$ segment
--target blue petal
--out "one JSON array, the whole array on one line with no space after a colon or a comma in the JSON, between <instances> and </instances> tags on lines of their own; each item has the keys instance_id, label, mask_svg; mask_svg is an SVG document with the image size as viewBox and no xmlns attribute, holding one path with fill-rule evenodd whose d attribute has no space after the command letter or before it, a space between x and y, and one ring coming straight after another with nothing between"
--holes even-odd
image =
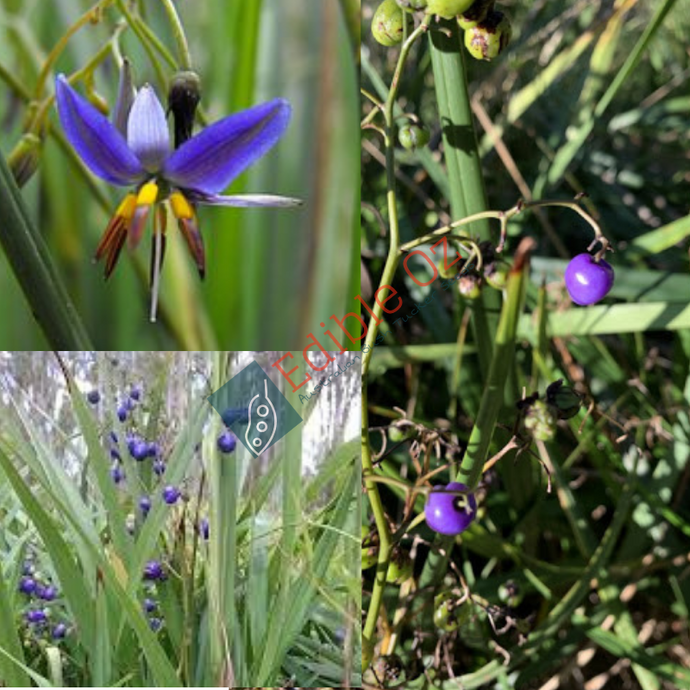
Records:
<instances>
[{"instance_id":1,"label":"blue petal","mask_svg":"<svg viewBox=\"0 0 690 690\"><path fill-rule=\"evenodd\" d=\"M94 174L111 183L124 186L131 185L144 177L145 172L136 156L128 147L124 137L108 120L105 116L73 90L63 75L58 75L56 83L56 98L59 117L67 138L78 154Z\"/></svg>"},{"instance_id":2,"label":"blue petal","mask_svg":"<svg viewBox=\"0 0 690 690\"><path fill-rule=\"evenodd\" d=\"M228 206L233 207L297 207L303 205L303 201L300 199L275 195L257 194L232 195L226 196L214 194L203 194L191 192L186 194L190 201L204 205Z\"/></svg>"},{"instance_id":3,"label":"blue petal","mask_svg":"<svg viewBox=\"0 0 690 690\"><path fill-rule=\"evenodd\" d=\"M127 129L127 138L129 147L137 156L146 170L155 173L159 171L169 151L169 135L164 110L152 87L147 83L139 90L130 111Z\"/></svg>"},{"instance_id":4,"label":"blue petal","mask_svg":"<svg viewBox=\"0 0 690 690\"><path fill-rule=\"evenodd\" d=\"M208 127L178 148L168 159L163 170L165 178L176 186L206 194L214 194L220 192L235 178L270 149L282 136L289 122L291 110L289 103L281 98L265 103L227 117Z\"/></svg>"},{"instance_id":5,"label":"blue petal","mask_svg":"<svg viewBox=\"0 0 690 690\"><path fill-rule=\"evenodd\" d=\"M112 119L114 126L126 137L127 135L127 124L130 111L136 95L136 91L133 84L131 62L125 57L121 68L117 99L113 110Z\"/></svg>"}]
</instances>

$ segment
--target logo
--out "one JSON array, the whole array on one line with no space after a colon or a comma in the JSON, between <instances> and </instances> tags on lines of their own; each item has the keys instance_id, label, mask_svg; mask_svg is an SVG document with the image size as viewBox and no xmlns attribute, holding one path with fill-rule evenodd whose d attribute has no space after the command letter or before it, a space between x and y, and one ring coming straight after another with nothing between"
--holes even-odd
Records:
<instances>
[{"instance_id":1,"label":"logo","mask_svg":"<svg viewBox=\"0 0 690 690\"><path fill-rule=\"evenodd\" d=\"M208 398L209 402L220 415L226 425L252 454L257 457L303 421L301 417L267 375L258 363L254 361L239 372Z\"/></svg>"}]
</instances>

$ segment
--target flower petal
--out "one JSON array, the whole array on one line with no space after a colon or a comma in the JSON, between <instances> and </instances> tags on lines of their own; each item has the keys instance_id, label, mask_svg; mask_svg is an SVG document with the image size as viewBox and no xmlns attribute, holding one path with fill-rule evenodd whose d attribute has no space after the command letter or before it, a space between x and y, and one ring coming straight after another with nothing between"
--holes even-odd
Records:
<instances>
[{"instance_id":1,"label":"flower petal","mask_svg":"<svg viewBox=\"0 0 690 690\"><path fill-rule=\"evenodd\" d=\"M126 139L127 133L127 127L128 119L131 108L136 96L136 90L133 84L132 70L130 61L126 58L124 58L121 70L117 97L112 116L112 121L115 126L123 135Z\"/></svg>"},{"instance_id":2,"label":"flower petal","mask_svg":"<svg viewBox=\"0 0 690 690\"><path fill-rule=\"evenodd\" d=\"M129 147L137 156L146 170L155 173L159 171L169 151L169 135L164 110L154 90L149 84L145 84L138 92L130 111L127 129L127 138Z\"/></svg>"},{"instance_id":3,"label":"flower petal","mask_svg":"<svg viewBox=\"0 0 690 690\"><path fill-rule=\"evenodd\" d=\"M207 205L238 207L297 207L303 205L303 200L295 198L274 195L256 194L231 195L227 196L212 194L201 194L193 192L187 194L190 200L200 204Z\"/></svg>"},{"instance_id":4,"label":"flower petal","mask_svg":"<svg viewBox=\"0 0 690 690\"><path fill-rule=\"evenodd\" d=\"M163 171L167 180L179 187L207 194L219 193L235 178L270 149L282 136L289 122L291 110L289 103L282 99L275 99L268 102L240 112L218 121L180 146L166 161Z\"/></svg>"},{"instance_id":5,"label":"flower petal","mask_svg":"<svg viewBox=\"0 0 690 690\"><path fill-rule=\"evenodd\" d=\"M92 105L78 94L68 83L64 75L58 75L56 82L56 98L59 117L67 138L75 150L92 172L107 181L117 185L131 185L144 177L145 172L136 156L128 147L123 135Z\"/></svg>"}]
</instances>

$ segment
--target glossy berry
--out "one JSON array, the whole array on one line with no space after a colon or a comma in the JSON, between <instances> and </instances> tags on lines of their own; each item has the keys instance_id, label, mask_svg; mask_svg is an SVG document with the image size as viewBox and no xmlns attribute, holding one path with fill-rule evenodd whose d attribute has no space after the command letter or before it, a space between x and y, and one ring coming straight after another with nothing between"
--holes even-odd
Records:
<instances>
[{"instance_id":1,"label":"glossy berry","mask_svg":"<svg viewBox=\"0 0 690 690\"><path fill-rule=\"evenodd\" d=\"M124 472L120 466L115 465L110 469L110 474L112 479L115 484L120 484L125 478Z\"/></svg>"},{"instance_id":2,"label":"glossy berry","mask_svg":"<svg viewBox=\"0 0 690 690\"><path fill-rule=\"evenodd\" d=\"M473 27L466 30L465 35L465 45L469 53L476 59L490 61L499 55L509 44L512 32L510 22L502 12L493 11L488 14L484 20Z\"/></svg>"},{"instance_id":3,"label":"glossy berry","mask_svg":"<svg viewBox=\"0 0 690 690\"><path fill-rule=\"evenodd\" d=\"M157 609L157 602L154 600L149 598L145 598L143 602L143 608L146 613L151 613Z\"/></svg>"},{"instance_id":4,"label":"glossy berry","mask_svg":"<svg viewBox=\"0 0 690 690\"><path fill-rule=\"evenodd\" d=\"M209 522L207 518L202 518L199 525L199 532L204 540L208 541L209 537Z\"/></svg>"},{"instance_id":5,"label":"glossy berry","mask_svg":"<svg viewBox=\"0 0 690 690\"><path fill-rule=\"evenodd\" d=\"M152 505L151 500L148 496L142 496L139 500L139 507L144 517L148 514L150 510Z\"/></svg>"},{"instance_id":6,"label":"glossy berry","mask_svg":"<svg viewBox=\"0 0 690 690\"><path fill-rule=\"evenodd\" d=\"M583 306L594 304L604 298L612 288L614 280L614 271L610 264L602 259L596 262L593 256L587 253L583 253L574 257L569 263L565 271L565 284L572 300L577 304Z\"/></svg>"},{"instance_id":7,"label":"glossy berry","mask_svg":"<svg viewBox=\"0 0 690 690\"><path fill-rule=\"evenodd\" d=\"M451 535L457 535L467 529L476 516L477 505L474 493L468 493L464 495L456 495L445 493L443 489L463 491L467 488L463 483L453 482L444 487L440 486L435 488L429 493L425 507L425 519L431 529L442 534Z\"/></svg>"},{"instance_id":8,"label":"glossy berry","mask_svg":"<svg viewBox=\"0 0 690 690\"><path fill-rule=\"evenodd\" d=\"M125 422L127 418L128 410L126 406L122 405L120 405L117 409L117 415L120 422Z\"/></svg>"},{"instance_id":9,"label":"glossy berry","mask_svg":"<svg viewBox=\"0 0 690 690\"><path fill-rule=\"evenodd\" d=\"M400 127L398 134L398 139L402 147L411 151L424 147L429 141L430 136L428 129L422 125L416 124L406 124Z\"/></svg>"},{"instance_id":10,"label":"glossy berry","mask_svg":"<svg viewBox=\"0 0 690 690\"><path fill-rule=\"evenodd\" d=\"M141 395L142 391L142 387L140 385L136 385L131 388L130 392L130 396L133 400L138 401L140 400Z\"/></svg>"},{"instance_id":11,"label":"glossy berry","mask_svg":"<svg viewBox=\"0 0 690 690\"><path fill-rule=\"evenodd\" d=\"M162 564L158 561L153 560L148 562L144 568L144 579L149 580L161 580L159 581L165 580L166 577L164 569Z\"/></svg>"},{"instance_id":12,"label":"glossy berry","mask_svg":"<svg viewBox=\"0 0 690 690\"><path fill-rule=\"evenodd\" d=\"M59 623L53 628L52 633L52 638L56 640L62 639L66 636L67 632L67 626L63 623Z\"/></svg>"},{"instance_id":13,"label":"glossy berry","mask_svg":"<svg viewBox=\"0 0 690 690\"><path fill-rule=\"evenodd\" d=\"M156 632L159 631L162 626L162 622L160 618L156 618L154 617L149 619L149 625L152 631Z\"/></svg>"},{"instance_id":14,"label":"glossy berry","mask_svg":"<svg viewBox=\"0 0 690 690\"><path fill-rule=\"evenodd\" d=\"M426 11L430 14L438 15L446 19L450 19L467 11L472 5L475 0L428 0Z\"/></svg>"},{"instance_id":15,"label":"glossy berry","mask_svg":"<svg viewBox=\"0 0 690 690\"><path fill-rule=\"evenodd\" d=\"M46 616L45 612L39 609L35 609L27 611L25 615L26 619L29 623L42 623L46 621Z\"/></svg>"},{"instance_id":16,"label":"glossy berry","mask_svg":"<svg viewBox=\"0 0 690 690\"><path fill-rule=\"evenodd\" d=\"M154 461L152 467L153 471L156 475L161 476L163 475L166 469L166 463L162 460L158 459Z\"/></svg>"},{"instance_id":17,"label":"glossy berry","mask_svg":"<svg viewBox=\"0 0 690 690\"><path fill-rule=\"evenodd\" d=\"M222 452L227 454L231 453L235 450L236 444L236 439L234 435L230 432L226 431L218 437L217 442L218 449Z\"/></svg>"},{"instance_id":18,"label":"glossy berry","mask_svg":"<svg viewBox=\"0 0 690 690\"><path fill-rule=\"evenodd\" d=\"M160 456L161 452L160 445L156 442L152 442L148 444L147 451L147 456L154 458Z\"/></svg>"},{"instance_id":19,"label":"glossy berry","mask_svg":"<svg viewBox=\"0 0 690 690\"><path fill-rule=\"evenodd\" d=\"M383 0L376 10L372 22L371 28L372 34L376 41L382 45L390 47L398 44L402 42L403 34L403 28L405 21L411 26L412 17L398 6L395 0Z\"/></svg>"},{"instance_id":20,"label":"glossy berry","mask_svg":"<svg viewBox=\"0 0 690 690\"><path fill-rule=\"evenodd\" d=\"M29 577L22 577L19 583L18 587L19 591L25 594L30 595L35 593L37 586L36 582L33 578Z\"/></svg>"},{"instance_id":21,"label":"glossy berry","mask_svg":"<svg viewBox=\"0 0 690 690\"><path fill-rule=\"evenodd\" d=\"M100 394L98 390L91 390L93 391L89 391L87 395L87 399L89 403L95 405L99 403L100 401Z\"/></svg>"},{"instance_id":22,"label":"glossy berry","mask_svg":"<svg viewBox=\"0 0 690 690\"><path fill-rule=\"evenodd\" d=\"M48 586L37 588L37 596L41 599L45 601L52 601L58 596L58 592L57 588L49 584Z\"/></svg>"},{"instance_id":23,"label":"glossy berry","mask_svg":"<svg viewBox=\"0 0 690 690\"><path fill-rule=\"evenodd\" d=\"M146 441L140 440L134 440L129 447L130 453L135 460L140 462L144 460L148 457L149 453L149 445Z\"/></svg>"},{"instance_id":24,"label":"glossy berry","mask_svg":"<svg viewBox=\"0 0 690 690\"><path fill-rule=\"evenodd\" d=\"M174 505L180 497L181 493L177 487L171 486L166 486L163 490L162 494L164 500L166 504L170 505Z\"/></svg>"}]
</instances>

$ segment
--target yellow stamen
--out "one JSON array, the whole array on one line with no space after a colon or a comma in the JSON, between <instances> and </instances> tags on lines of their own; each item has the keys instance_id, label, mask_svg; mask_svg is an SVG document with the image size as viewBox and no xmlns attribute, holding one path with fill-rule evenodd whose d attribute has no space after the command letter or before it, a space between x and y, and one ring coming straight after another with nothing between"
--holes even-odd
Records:
<instances>
[{"instance_id":1,"label":"yellow stamen","mask_svg":"<svg viewBox=\"0 0 690 690\"><path fill-rule=\"evenodd\" d=\"M116 210L115 217L120 217L126 220L130 220L135 212L137 196L133 193L129 193L124 198Z\"/></svg>"},{"instance_id":2,"label":"yellow stamen","mask_svg":"<svg viewBox=\"0 0 690 690\"><path fill-rule=\"evenodd\" d=\"M178 192L174 192L170 194L170 201L174 215L178 219L190 219L194 217L193 209L182 193Z\"/></svg>"},{"instance_id":3,"label":"yellow stamen","mask_svg":"<svg viewBox=\"0 0 690 690\"><path fill-rule=\"evenodd\" d=\"M156 201L158 193L158 185L154 182L148 182L141 187L136 198L136 206L148 206L153 205Z\"/></svg>"}]
</instances>

